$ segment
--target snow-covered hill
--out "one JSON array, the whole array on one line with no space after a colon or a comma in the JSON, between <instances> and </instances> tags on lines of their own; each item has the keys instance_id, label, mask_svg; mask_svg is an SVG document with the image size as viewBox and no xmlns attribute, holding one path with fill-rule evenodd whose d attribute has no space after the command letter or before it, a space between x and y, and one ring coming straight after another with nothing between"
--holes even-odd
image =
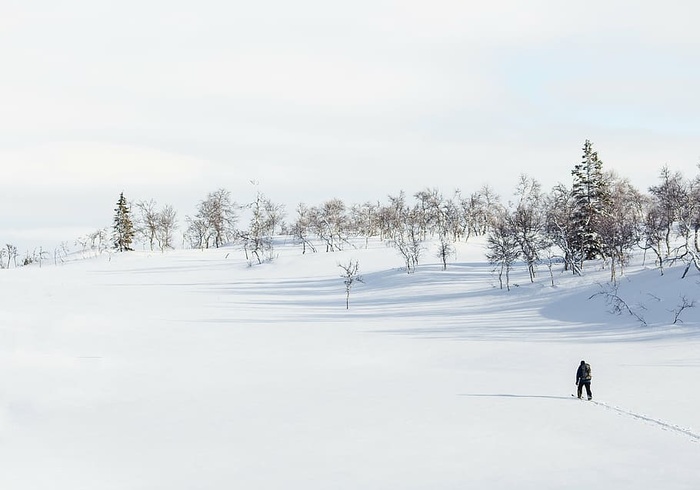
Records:
<instances>
[{"instance_id":1,"label":"snow-covered hill","mask_svg":"<svg viewBox=\"0 0 700 490\"><path fill-rule=\"evenodd\" d=\"M695 489L700 481L700 394L693 388L700 375L700 307L687 307L676 317L679 307L698 298L697 272L681 281L679 268L669 268L664 276L638 262L629 267L615 292L607 288L608 272L591 263L580 278L556 270L553 288L545 270L533 285L524 272L516 272L512 291L500 290L477 240L462 245L446 272L428 251L415 274L406 274L397 252L381 243L334 253L301 254L297 246L279 243L275 261L250 268L240 251L232 249L117 254L52 266L0 271L0 488L11 490L44 489L398 489L528 488ZM573 399L575 369L582 358L593 366L594 404ZM357 259L364 282L353 286L347 311L341 264ZM616 294L638 316L609 314L603 291Z\"/></svg>"}]
</instances>

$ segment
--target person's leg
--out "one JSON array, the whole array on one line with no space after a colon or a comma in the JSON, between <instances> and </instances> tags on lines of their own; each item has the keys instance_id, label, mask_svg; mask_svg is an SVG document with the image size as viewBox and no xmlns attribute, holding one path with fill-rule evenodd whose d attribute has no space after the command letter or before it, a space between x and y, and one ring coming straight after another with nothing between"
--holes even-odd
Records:
<instances>
[{"instance_id":1,"label":"person's leg","mask_svg":"<svg viewBox=\"0 0 700 490\"><path fill-rule=\"evenodd\" d=\"M592 398L591 384L590 382L586 382L585 385L587 396L589 400Z\"/></svg>"},{"instance_id":2,"label":"person's leg","mask_svg":"<svg viewBox=\"0 0 700 490\"><path fill-rule=\"evenodd\" d=\"M583 384L582 382L579 382L577 389L577 394L578 398L581 398L582 394Z\"/></svg>"}]
</instances>

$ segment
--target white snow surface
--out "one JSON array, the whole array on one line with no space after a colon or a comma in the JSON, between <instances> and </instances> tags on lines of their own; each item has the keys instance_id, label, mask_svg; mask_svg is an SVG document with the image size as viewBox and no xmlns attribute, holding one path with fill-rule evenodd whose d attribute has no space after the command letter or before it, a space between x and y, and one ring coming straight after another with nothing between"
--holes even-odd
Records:
<instances>
[{"instance_id":1,"label":"white snow surface","mask_svg":"<svg viewBox=\"0 0 700 490\"><path fill-rule=\"evenodd\" d=\"M483 242L470 239L443 271L432 249L426 251L415 273L407 274L396 251L379 242L359 243L341 252L302 254L299 246L279 240L273 261L251 267L238 248L123 253L0 271L0 486L3 490L382 489L700 489L700 306L685 309L673 325L678 304L698 298L700 275L694 270L681 280L682 266L667 268L664 275L638 257L621 278L618 294L648 322L645 326L629 314L612 315L599 292L610 276L600 263L587 264L582 278L554 269L554 288L543 266L534 285L521 266L514 273L512 291L502 290L484 257ZM583 358L592 365L594 402L573 399L576 367ZM347 311L341 264L357 259L364 282L353 286Z\"/></svg>"}]
</instances>

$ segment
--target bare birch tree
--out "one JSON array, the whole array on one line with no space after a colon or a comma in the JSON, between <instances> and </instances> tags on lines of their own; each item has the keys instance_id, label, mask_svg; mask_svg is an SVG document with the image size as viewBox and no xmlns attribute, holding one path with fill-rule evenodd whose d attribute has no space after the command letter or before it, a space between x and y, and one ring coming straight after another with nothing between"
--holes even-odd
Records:
<instances>
[{"instance_id":1,"label":"bare birch tree","mask_svg":"<svg viewBox=\"0 0 700 490\"><path fill-rule=\"evenodd\" d=\"M490 263L495 266L498 273L500 288L503 289L505 277L505 285L508 291L510 290L510 275L513 265L520 255L520 249L514 232L512 226L511 218L507 211L503 211L499 219L492 223L487 239L487 252L486 256Z\"/></svg>"},{"instance_id":2,"label":"bare birch tree","mask_svg":"<svg viewBox=\"0 0 700 490\"><path fill-rule=\"evenodd\" d=\"M348 264L337 264L343 271L341 277L344 281L346 296L346 309L349 309L349 302L351 290L357 281L361 283L365 282L359 274L359 262L356 260L350 260Z\"/></svg>"}]
</instances>

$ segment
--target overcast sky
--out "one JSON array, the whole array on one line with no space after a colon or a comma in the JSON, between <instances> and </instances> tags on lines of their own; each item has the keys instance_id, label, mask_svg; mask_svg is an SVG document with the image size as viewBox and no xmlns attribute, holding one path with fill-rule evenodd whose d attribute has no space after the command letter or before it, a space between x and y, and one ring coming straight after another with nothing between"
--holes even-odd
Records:
<instances>
[{"instance_id":1,"label":"overcast sky","mask_svg":"<svg viewBox=\"0 0 700 490\"><path fill-rule=\"evenodd\" d=\"M183 218L211 191L226 187L238 203L251 201L257 186L270 200L286 204L291 218L296 203L318 204L336 196L349 202L385 201L387 195L436 187L448 195L458 188L469 194L487 183L503 195L513 189L521 172L538 179L546 189L560 181L570 184L570 170L580 159L584 139L591 139L606 169L614 169L643 190L654 183L663 164L694 177L700 157L700 3L693 1L445 1L381 0L345 2L302 0L289 1L137 0L0 0L0 241L49 246L57 239L73 241L80 233L111 225L114 205L122 189L130 200L148 199L173 204Z\"/></svg>"}]
</instances>

